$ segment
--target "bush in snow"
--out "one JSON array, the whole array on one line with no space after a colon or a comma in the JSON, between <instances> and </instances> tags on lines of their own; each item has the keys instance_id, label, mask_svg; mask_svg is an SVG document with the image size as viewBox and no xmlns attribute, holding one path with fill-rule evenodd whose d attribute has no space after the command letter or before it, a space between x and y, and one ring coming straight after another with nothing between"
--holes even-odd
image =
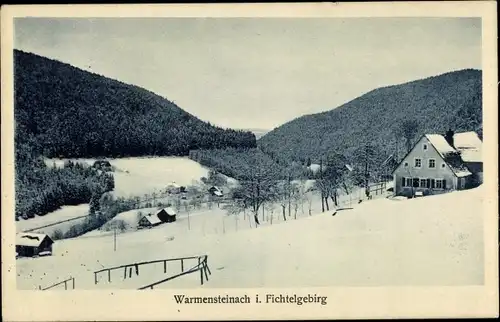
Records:
<instances>
[{"instance_id":1,"label":"bush in snow","mask_svg":"<svg viewBox=\"0 0 500 322\"><path fill-rule=\"evenodd\" d=\"M51 238L54 240L58 240L63 239L64 235L63 233L60 229L56 229L52 234Z\"/></svg>"}]
</instances>

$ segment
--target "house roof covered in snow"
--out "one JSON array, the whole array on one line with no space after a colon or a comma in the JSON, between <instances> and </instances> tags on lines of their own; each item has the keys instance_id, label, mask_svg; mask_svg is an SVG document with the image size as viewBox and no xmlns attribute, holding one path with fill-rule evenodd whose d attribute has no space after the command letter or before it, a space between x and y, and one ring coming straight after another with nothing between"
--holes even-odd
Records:
<instances>
[{"instance_id":1,"label":"house roof covered in snow","mask_svg":"<svg viewBox=\"0 0 500 322\"><path fill-rule=\"evenodd\" d=\"M456 149L450 145L446 139L442 135L436 134L425 134L427 138L450 168L457 177L464 177L472 174L465 165L463 159L461 155L461 151Z\"/></svg>"},{"instance_id":2,"label":"house roof covered in snow","mask_svg":"<svg viewBox=\"0 0 500 322\"><path fill-rule=\"evenodd\" d=\"M482 162L481 151L482 143L478 136L475 132L463 132L454 134L453 139L453 143L454 147L449 144L445 137L439 134L425 134L424 136L441 156L448 166L457 177L464 177L472 174L467 167L465 163L468 162ZM400 163L406 159L406 155Z\"/></svg>"},{"instance_id":3,"label":"house roof covered in snow","mask_svg":"<svg viewBox=\"0 0 500 322\"><path fill-rule=\"evenodd\" d=\"M166 186L168 187L166 188L180 188L180 184L179 186L176 182L172 182Z\"/></svg>"},{"instance_id":4,"label":"house roof covered in snow","mask_svg":"<svg viewBox=\"0 0 500 322\"><path fill-rule=\"evenodd\" d=\"M33 233L24 233L24 232L16 235L16 245L20 246L39 247L43 240L47 238L51 241L52 241L49 236L45 234Z\"/></svg>"},{"instance_id":5,"label":"house roof covered in snow","mask_svg":"<svg viewBox=\"0 0 500 322\"><path fill-rule=\"evenodd\" d=\"M165 207L167 208L160 209L157 213L157 214L161 212L161 211L165 211L168 215L172 216L176 215L176 212L173 208L169 207Z\"/></svg>"},{"instance_id":6,"label":"house roof covered in snow","mask_svg":"<svg viewBox=\"0 0 500 322\"><path fill-rule=\"evenodd\" d=\"M314 163L310 165L309 168L311 171L316 172L320 170L321 166L318 164L314 164Z\"/></svg>"},{"instance_id":7,"label":"house roof covered in snow","mask_svg":"<svg viewBox=\"0 0 500 322\"><path fill-rule=\"evenodd\" d=\"M162 222L158 217L159 216L155 215L150 214L145 216L142 218L146 218L146 219L150 224L155 225L153 224L158 224Z\"/></svg>"},{"instance_id":8,"label":"house roof covered in snow","mask_svg":"<svg viewBox=\"0 0 500 322\"><path fill-rule=\"evenodd\" d=\"M426 134L425 136L434 147L440 155L444 158L447 154L452 153L457 151L451 146L450 145L442 135L436 134Z\"/></svg>"},{"instance_id":9,"label":"house roof covered in snow","mask_svg":"<svg viewBox=\"0 0 500 322\"><path fill-rule=\"evenodd\" d=\"M482 162L482 142L476 132L470 132L456 133L453 137L455 148L456 150L460 151L461 155L463 161L468 162Z\"/></svg>"}]
</instances>

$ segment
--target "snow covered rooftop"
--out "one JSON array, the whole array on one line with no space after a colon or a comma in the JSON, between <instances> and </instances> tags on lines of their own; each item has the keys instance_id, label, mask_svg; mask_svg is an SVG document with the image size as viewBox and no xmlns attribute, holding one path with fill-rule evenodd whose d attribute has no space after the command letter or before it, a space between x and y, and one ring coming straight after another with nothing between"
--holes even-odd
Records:
<instances>
[{"instance_id":1,"label":"snow covered rooftop","mask_svg":"<svg viewBox=\"0 0 500 322\"><path fill-rule=\"evenodd\" d=\"M151 215L147 215L143 217L147 219L150 224L155 225L153 224L158 224L162 222L158 217L159 216L153 215L149 214Z\"/></svg>"},{"instance_id":2,"label":"snow covered rooftop","mask_svg":"<svg viewBox=\"0 0 500 322\"><path fill-rule=\"evenodd\" d=\"M311 171L316 172L320 170L320 165L318 164L314 164L314 163L310 165L309 168Z\"/></svg>"},{"instance_id":3,"label":"snow covered rooftop","mask_svg":"<svg viewBox=\"0 0 500 322\"><path fill-rule=\"evenodd\" d=\"M467 168L463 162L481 162L481 146L482 144L479 138L475 132L464 132L454 134L454 144L456 148L452 147L442 135L436 134L426 134L425 136L447 163L457 177L464 177L472 174ZM453 154L458 152L460 153L460 159L453 158Z\"/></svg>"},{"instance_id":4,"label":"snow covered rooftop","mask_svg":"<svg viewBox=\"0 0 500 322\"><path fill-rule=\"evenodd\" d=\"M168 207L164 208L158 211L157 214L163 210L169 215L174 216L172 215L176 215L176 211L172 208L171 207Z\"/></svg>"},{"instance_id":5,"label":"snow covered rooftop","mask_svg":"<svg viewBox=\"0 0 500 322\"><path fill-rule=\"evenodd\" d=\"M452 169L456 176L459 177L464 177L468 176L472 174L469 170L465 169Z\"/></svg>"},{"instance_id":6,"label":"snow covered rooftop","mask_svg":"<svg viewBox=\"0 0 500 322\"><path fill-rule=\"evenodd\" d=\"M16 235L16 245L21 246L38 247L42 242L45 238L49 238L46 234L30 233L20 233Z\"/></svg>"},{"instance_id":7,"label":"snow covered rooftop","mask_svg":"<svg viewBox=\"0 0 500 322\"><path fill-rule=\"evenodd\" d=\"M442 135L436 134L427 134L425 135L429 141L434 147L441 155L442 157L446 157L444 156L449 153L456 152L456 150L451 146L450 145Z\"/></svg>"},{"instance_id":8,"label":"snow covered rooftop","mask_svg":"<svg viewBox=\"0 0 500 322\"><path fill-rule=\"evenodd\" d=\"M463 161L468 162L482 162L482 142L476 132L464 132L462 133L457 133L453 136L455 148L461 152L461 156Z\"/></svg>"},{"instance_id":9,"label":"snow covered rooftop","mask_svg":"<svg viewBox=\"0 0 500 322\"><path fill-rule=\"evenodd\" d=\"M465 148L469 148L480 149L482 146L482 142L476 132L466 132L458 133L454 134L453 138L454 140L454 144L457 149Z\"/></svg>"},{"instance_id":10,"label":"snow covered rooftop","mask_svg":"<svg viewBox=\"0 0 500 322\"><path fill-rule=\"evenodd\" d=\"M466 162L482 162L482 151L480 150L471 149L468 149L464 150L460 150L462 159Z\"/></svg>"},{"instance_id":11,"label":"snow covered rooftop","mask_svg":"<svg viewBox=\"0 0 500 322\"><path fill-rule=\"evenodd\" d=\"M173 189L177 188L180 188L180 184L179 186L176 182L174 182L170 183L167 187L168 188L175 188Z\"/></svg>"}]
</instances>

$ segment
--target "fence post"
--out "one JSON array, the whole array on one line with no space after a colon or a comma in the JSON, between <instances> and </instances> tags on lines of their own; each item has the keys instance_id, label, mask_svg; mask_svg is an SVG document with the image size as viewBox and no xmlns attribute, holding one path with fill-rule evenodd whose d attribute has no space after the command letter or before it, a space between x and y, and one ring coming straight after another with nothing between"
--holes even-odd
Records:
<instances>
[{"instance_id":1,"label":"fence post","mask_svg":"<svg viewBox=\"0 0 500 322\"><path fill-rule=\"evenodd\" d=\"M209 280L207 272L207 267L206 262L204 262L203 269L203 270L205 274L205 279L208 281Z\"/></svg>"},{"instance_id":2,"label":"fence post","mask_svg":"<svg viewBox=\"0 0 500 322\"><path fill-rule=\"evenodd\" d=\"M182 258L181 261L181 272L184 272L184 262Z\"/></svg>"},{"instance_id":3,"label":"fence post","mask_svg":"<svg viewBox=\"0 0 500 322\"><path fill-rule=\"evenodd\" d=\"M72 284L74 290L75 288L75 279L73 276L72 280Z\"/></svg>"},{"instance_id":4,"label":"fence post","mask_svg":"<svg viewBox=\"0 0 500 322\"><path fill-rule=\"evenodd\" d=\"M167 262L165 259L164 264L164 273L168 272L167 271Z\"/></svg>"},{"instance_id":5,"label":"fence post","mask_svg":"<svg viewBox=\"0 0 500 322\"><path fill-rule=\"evenodd\" d=\"M211 276L211 272L208 265L208 257L209 256L205 255L205 266Z\"/></svg>"},{"instance_id":6,"label":"fence post","mask_svg":"<svg viewBox=\"0 0 500 322\"><path fill-rule=\"evenodd\" d=\"M201 259L202 258L198 257L198 267L197 265L199 272L200 270L201 284L202 286L203 284L203 266L201 266Z\"/></svg>"},{"instance_id":7,"label":"fence post","mask_svg":"<svg viewBox=\"0 0 500 322\"><path fill-rule=\"evenodd\" d=\"M110 275L111 270L108 270L108 282L111 282L111 273Z\"/></svg>"},{"instance_id":8,"label":"fence post","mask_svg":"<svg viewBox=\"0 0 500 322\"><path fill-rule=\"evenodd\" d=\"M41 290L41 285L39 285L39 290Z\"/></svg>"},{"instance_id":9,"label":"fence post","mask_svg":"<svg viewBox=\"0 0 500 322\"><path fill-rule=\"evenodd\" d=\"M68 280L64 281L65 289L66 291L67 289L67 281Z\"/></svg>"},{"instance_id":10,"label":"fence post","mask_svg":"<svg viewBox=\"0 0 500 322\"><path fill-rule=\"evenodd\" d=\"M95 280L95 284L97 284L97 274L98 273L94 272Z\"/></svg>"},{"instance_id":11,"label":"fence post","mask_svg":"<svg viewBox=\"0 0 500 322\"><path fill-rule=\"evenodd\" d=\"M139 273L139 265L137 264L135 264L136 274L138 277Z\"/></svg>"},{"instance_id":12,"label":"fence post","mask_svg":"<svg viewBox=\"0 0 500 322\"><path fill-rule=\"evenodd\" d=\"M127 270L127 266L125 266L124 269L124 280L125 280L127 276L127 272L126 272Z\"/></svg>"},{"instance_id":13,"label":"fence post","mask_svg":"<svg viewBox=\"0 0 500 322\"><path fill-rule=\"evenodd\" d=\"M131 278L132 274L132 267L130 267L129 270L129 278Z\"/></svg>"}]
</instances>

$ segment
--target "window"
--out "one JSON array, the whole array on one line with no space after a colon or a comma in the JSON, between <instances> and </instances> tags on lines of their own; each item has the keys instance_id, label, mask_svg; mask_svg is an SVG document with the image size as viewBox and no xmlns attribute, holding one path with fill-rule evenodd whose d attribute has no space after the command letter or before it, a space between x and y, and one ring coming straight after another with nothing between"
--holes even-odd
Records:
<instances>
[{"instance_id":1,"label":"window","mask_svg":"<svg viewBox=\"0 0 500 322\"><path fill-rule=\"evenodd\" d=\"M404 167L408 167L409 163L408 165L408 162L404 162Z\"/></svg>"},{"instance_id":2,"label":"window","mask_svg":"<svg viewBox=\"0 0 500 322\"><path fill-rule=\"evenodd\" d=\"M420 181L419 178L413 178L413 187L418 188L419 186Z\"/></svg>"},{"instance_id":3,"label":"window","mask_svg":"<svg viewBox=\"0 0 500 322\"><path fill-rule=\"evenodd\" d=\"M445 163L442 163L441 166L441 168L445 168L446 164L445 166Z\"/></svg>"},{"instance_id":4,"label":"window","mask_svg":"<svg viewBox=\"0 0 500 322\"><path fill-rule=\"evenodd\" d=\"M423 149L424 151L428 149L428 145L427 144L423 144Z\"/></svg>"},{"instance_id":5,"label":"window","mask_svg":"<svg viewBox=\"0 0 500 322\"><path fill-rule=\"evenodd\" d=\"M430 183L429 187L433 189L436 187L435 183L435 179L430 179Z\"/></svg>"},{"instance_id":6,"label":"window","mask_svg":"<svg viewBox=\"0 0 500 322\"><path fill-rule=\"evenodd\" d=\"M415 162L414 167L417 168L421 168L422 164L422 160L419 158L415 158Z\"/></svg>"},{"instance_id":7,"label":"window","mask_svg":"<svg viewBox=\"0 0 500 322\"><path fill-rule=\"evenodd\" d=\"M427 179L420 179L420 187L425 188L427 188Z\"/></svg>"},{"instance_id":8,"label":"window","mask_svg":"<svg viewBox=\"0 0 500 322\"><path fill-rule=\"evenodd\" d=\"M446 189L446 180L442 179L436 179L435 182L435 188L438 189Z\"/></svg>"},{"instance_id":9,"label":"window","mask_svg":"<svg viewBox=\"0 0 500 322\"><path fill-rule=\"evenodd\" d=\"M460 178L460 185L461 189L465 188L466 179L464 178Z\"/></svg>"},{"instance_id":10,"label":"window","mask_svg":"<svg viewBox=\"0 0 500 322\"><path fill-rule=\"evenodd\" d=\"M428 167L431 168L435 168L436 166L436 164L435 159L429 159L428 162Z\"/></svg>"}]
</instances>

